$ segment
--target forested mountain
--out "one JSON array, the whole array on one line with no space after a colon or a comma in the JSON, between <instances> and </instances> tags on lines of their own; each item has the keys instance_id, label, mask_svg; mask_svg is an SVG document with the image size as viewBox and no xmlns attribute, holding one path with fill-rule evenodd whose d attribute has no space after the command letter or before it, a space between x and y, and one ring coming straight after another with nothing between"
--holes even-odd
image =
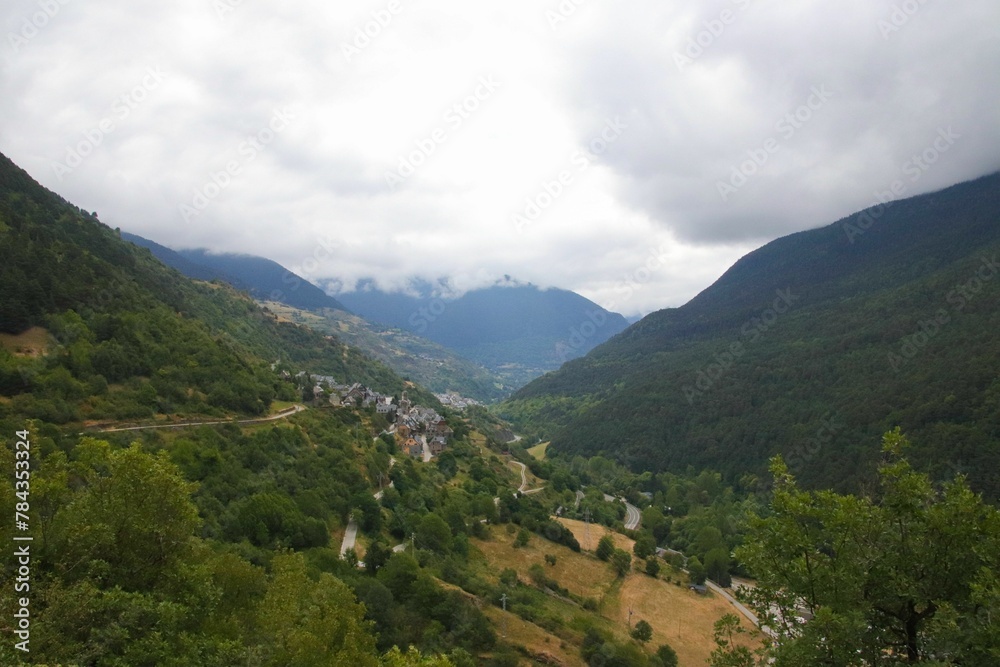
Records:
<instances>
[{"instance_id":1,"label":"forested mountain","mask_svg":"<svg viewBox=\"0 0 1000 667\"><path fill-rule=\"evenodd\" d=\"M158 259L189 277L204 280L223 280L261 300L279 301L298 308L313 309L327 308L347 310L342 304L308 281L275 262L262 257L228 253L211 253L203 249L174 250L139 236L123 232L122 238L150 250Z\"/></svg>"},{"instance_id":2,"label":"forested mountain","mask_svg":"<svg viewBox=\"0 0 1000 667\"><path fill-rule=\"evenodd\" d=\"M118 233L40 186L4 156L0 158L0 332L17 335L30 329L41 342L31 353L18 353L16 337L0 348L0 395L10 398L0 403L0 414L22 415L59 423L84 420L136 418L167 414L262 414L274 399L293 390L271 370L272 363L335 376L343 381L359 382L388 393L400 393L407 385L388 368L335 339L295 325L283 323L248 299L225 286L192 282L159 262L147 251L122 240ZM436 400L424 392L421 397L433 404Z\"/></svg>"},{"instance_id":3,"label":"forested mountain","mask_svg":"<svg viewBox=\"0 0 1000 667\"><path fill-rule=\"evenodd\" d=\"M580 295L561 289L543 289L510 281L492 287L469 291L457 298L436 297L434 286L424 282L413 285L417 296L400 293L388 293L366 286L354 292L343 293L337 296L352 311L370 320L410 331L445 346L499 374L510 384L519 386L543 373L557 368L567 360L576 358L625 329L628 322L619 314L610 312Z\"/></svg>"},{"instance_id":4,"label":"forested mountain","mask_svg":"<svg viewBox=\"0 0 1000 667\"><path fill-rule=\"evenodd\" d=\"M281 316L325 334L332 334L390 367L397 373L437 393L454 392L482 401L492 401L508 396L514 387L505 387L495 375L451 350L406 330L373 323L350 313L345 306L308 281L269 259L250 255L212 254L202 250L186 250L176 251L139 236L122 233L122 238L151 251L158 259L189 277L201 280L220 280L246 292Z\"/></svg>"},{"instance_id":5,"label":"forested mountain","mask_svg":"<svg viewBox=\"0 0 1000 667\"><path fill-rule=\"evenodd\" d=\"M1000 175L993 175L937 192L874 207L830 225L779 239L745 256L710 287L682 307L653 313L587 355L521 389L505 406L507 415L552 437L552 450L575 454L607 453L638 469L656 470L713 467L735 478L749 471L760 471L769 456L781 452L806 485L857 489L859 470L870 469L878 434L898 425L919 444L913 459L941 479L965 471L975 488L1000 497Z\"/></svg>"}]
</instances>

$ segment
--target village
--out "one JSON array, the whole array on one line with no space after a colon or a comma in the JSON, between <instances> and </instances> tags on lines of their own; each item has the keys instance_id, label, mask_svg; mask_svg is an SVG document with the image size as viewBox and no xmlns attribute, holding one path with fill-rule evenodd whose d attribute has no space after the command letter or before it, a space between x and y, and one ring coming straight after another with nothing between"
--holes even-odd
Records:
<instances>
[{"instance_id":1,"label":"village","mask_svg":"<svg viewBox=\"0 0 1000 667\"><path fill-rule=\"evenodd\" d=\"M389 432L394 434L401 453L426 462L445 451L454 432L445 418L432 408L412 404L404 391L397 403L395 397L377 392L359 383L348 385L340 384L334 377L321 375L308 375L303 372L295 376L301 380L311 379L311 396L313 405L328 405L336 408L350 406L368 409L374 407L376 414L383 415L391 424Z\"/></svg>"}]
</instances>

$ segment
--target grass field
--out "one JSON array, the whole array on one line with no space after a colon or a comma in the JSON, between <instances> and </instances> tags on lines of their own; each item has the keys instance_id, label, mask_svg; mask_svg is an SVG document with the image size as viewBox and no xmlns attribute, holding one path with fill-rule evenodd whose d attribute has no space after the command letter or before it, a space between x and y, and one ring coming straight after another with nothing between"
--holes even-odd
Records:
<instances>
[{"instance_id":1,"label":"grass field","mask_svg":"<svg viewBox=\"0 0 1000 667\"><path fill-rule=\"evenodd\" d=\"M546 451L550 443L546 442L534 446L526 450L531 456L538 460L543 461L546 459Z\"/></svg>"},{"instance_id":2,"label":"grass field","mask_svg":"<svg viewBox=\"0 0 1000 667\"><path fill-rule=\"evenodd\" d=\"M481 561L484 575L496 580L503 569L514 568L525 583L530 583L528 569L535 564L542 564L548 576L572 593L599 601L599 611L592 612L555 598L551 600L551 613L562 617L569 623L575 617L588 616L601 625L610 629L624 642L628 639L629 608L632 610L632 625L642 619L650 623L654 634L646 649L653 651L661 644L669 644L677 653L681 667L703 667L714 647L713 624L726 613L736 613L725 600L713 595L702 596L681 585L634 572L623 579L616 578L610 565L586 553L578 553L534 535L526 547L513 548L513 537L503 527L492 527L490 540L472 540L477 552L470 560ZM581 664L578 643L559 638L536 625L507 613L509 640L524 646L533 654L549 654L568 666ZM586 526L582 521L560 520L576 534L582 545ZM619 534L611 532L618 547L631 551L633 541ZM609 530L591 523L590 532L593 544ZM503 611L492 609L485 610L499 629ZM545 554L556 555L556 566L545 565Z\"/></svg>"},{"instance_id":3,"label":"grass field","mask_svg":"<svg viewBox=\"0 0 1000 667\"><path fill-rule=\"evenodd\" d=\"M705 665L713 648L713 627L715 622L727 613L738 613L721 597L710 595L702 596L684 586L668 583L661 579L654 579L638 573L634 573L628 577L613 599L609 597L603 610L606 615L619 623L627 625L629 608L633 611L632 626L641 619L646 620L653 628L653 636L648 646L655 647L667 642L676 652L681 667ZM741 617L744 627L748 630L752 629L747 621ZM748 638L745 645L754 645Z\"/></svg>"},{"instance_id":4,"label":"grass field","mask_svg":"<svg viewBox=\"0 0 1000 667\"><path fill-rule=\"evenodd\" d=\"M611 530L602 525L593 523L588 524L582 521L563 518L557 520L571 530L584 551L595 551L600 538L609 533L612 537L616 547L632 553L634 545L634 540Z\"/></svg>"},{"instance_id":5,"label":"grass field","mask_svg":"<svg viewBox=\"0 0 1000 667\"><path fill-rule=\"evenodd\" d=\"M571 667L581 667L585 665L578 647L565 641L534 624L526 621L515 615L492 606L482 608L484 612L497 630L497 634L505 641L523 647L542 664L556 664ZM550 656L556 660L545 659Z\"/></svg>"},{"instance_id":6,"label":"grass field","mask_svg":"<svg viewBox=\"0 0 1000 667\"><path fill-rule=\"evenodd\" d=\"M610 565L584 554L574 552L567 547L559 545L534 535L527 546L520 548L513 548L513 537L500 528L493 528L491 541L474 540L475 544L484 555L494 579L498 578L500 572L508 567L518 571L523 581L530 582L527 572L532 564L543 564L548 575L574 594L600 600L612 586L615 577ZM556 566L545 565L545 554L556 556Z\"/></svg>"},{"instance_id":7,"label":"grass field","mask_svg":"<svg viewBox=\"0 0 1000 667\"><path fill-rule=\"evenodd\" d=\"M0 346L17 356L26 356L37 357L46 353L50 345L50 337L48 332L40 327L33 327L18 335L6 334L0 334Z\"/></svg>"}]
</instances>

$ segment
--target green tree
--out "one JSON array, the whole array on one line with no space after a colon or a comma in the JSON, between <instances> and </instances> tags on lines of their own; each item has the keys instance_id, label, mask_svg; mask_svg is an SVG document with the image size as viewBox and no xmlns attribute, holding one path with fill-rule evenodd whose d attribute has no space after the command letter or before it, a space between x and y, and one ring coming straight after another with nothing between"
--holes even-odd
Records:
<instances>
[{"instance_id":1,"label":"green tree","mask_svg":"<svg viewBox=\"0 0 1000 667\"><path fill-rule=\"evenodd\" d=\"M619 577L624 577L631 571L632 555L621 549L615 549L611 556L610 561L616 572Z\"/></svg>"},{"instance_id":2,"label":"green tree","mask_svg":"<svg viewBox=\"0 0 1000 667\"><path fill-rule=\"evenodd\" d=\"M714 631L713 636L716 646L710 657L710 667L754 667L757 663L754 654L746 646L738 644L737 639L746 633L738 617L733 614L727 614L714 623Z\"/></svg>"},{"instance_id":3,"label":"green tree","mask_svg":"<svg viewBox=\"0 0 1000 667\"><path fill-rule=\"evenodd\" d=\"M687 567L690 584L700 585L704 584L707 577L707 572L705 568L697 557L692 557L688 560Z\"/></svg>"},{"instance_id":4,"label":"green tree","mask_svg":"<svg viewBox=\"0 0 1000 667\"><path fill-rule=\"evenodd\" d=\"M652 667L678 667L678 658L676 653L672 647L667 644L664 644L659 646L651 661Z\"/></svg>"},{"instance_id":5,"label":"green tree","mask_svg":"<svg viewBox=\"0 0 1000 667\"><path fill-rule=\"evenodd\" d=\"M653 631L652 627L646 620L639 620L636 624L631 633L631 636L638 641L644 644L652 639Z\"/></svg>"},{"instance_id":6,"label":"green tree","mask_svg":"<svg viewBox=\"0 0 1000 667\"><path fill-rule=\"evenodd\" d=\"M936 489L927 476L914 471L903 455L907 442L897 429L883 437L884 462L879 466L877 487L868 496L844 496L827 491L809 492L800 490L780 458L771 462L775 483L769 516L752 519L752 532L736 556L756 575L759 584L745 598L776 636L771 655L775 664L880 665L926 662L939 651L955 664L994 664L983 658L981 603L997 590L983 573L996 572L1000 563L996 545L1000 543L1000 520L997 509L986 505L960 477ZM798 609L803 606L814 618L804 625L798 621Z\"/></svg>"},{"instance_id":7,"label":"green tree","mask_svg":"<svg viewBox=\"0 0 1000 667\"><path fill-rule=\"evenodd\" d=\"M259 608L258 622L260 647L264 657L264 664L283 667L290 665L356 665L363 667L377 667L375 640L370 630L370 623L364 620L365 611L345 584L328 574L321 574L316 582L307 575L305 558L299 553L275 556L272 565L274 573Z\"/></svg>"},{"instance_id":8,"label":"green tree","mask_svg":"<svg viewBox=\"0 0 1000 667\"><path fill-rule=\"evenodd\" d=\"M728 587L731 583L731 578L729 572L729 568L730 560L728 552L723 548L715 548L708 552L705 557L704 566L708 577L723 587Z\"/></svg>"},{"instance_id":9,"label":"green tree","mask_svg":"<svg viewBox=\"0 0 1000 667\"><path fill-rule=\"evenodd\" d=\"M599 541L595 553L598 558L604 561L608 561L613 553L615 549L614 541L610 534L605 534Z\"/></svg>"},{"instance_id":10,"label":"green tree","mask_svg":"<svg viewBox=\"0 0 1000 667\"><path fill-rule=\"evenodd\" d=\"M527 546L530 540L531 535L529 531L523 528L521 528L518 532L513 544L514 548L519 548Z\"/></svg>"},{"instance_id":11,"label":"green tree","mask_svg":"<svg viewBox=\"0 0 1000 667\"><path fill-rule=\"evenodd\" d=\"M636 540L633 549L635 556L640 559L645 559L656 553L656 541L650 533L644 532Z\"/></svg>"},{"instance_id":12,"label":"green tree","mask_svg":"<svg viewBox=\"0 0 1000 667\"><path fill-rule=\"evenodd\" d=\"M646 559L644 569L646 574L652 577L656 578L660 571L660 565L658 559L654 557Z\"/></svg>"},{"instance_id":13,"label":"green tree","mask_svg":"<svg viewBox=\"0 0 1000 667\"><path fill-rule=\"evenodd\" d=\"M416 531L416 542L419 547L440 553L445 553L451 541L452 533L448 523L435 513L428 513L420 522Z\"/></svg>"}]
</instances>

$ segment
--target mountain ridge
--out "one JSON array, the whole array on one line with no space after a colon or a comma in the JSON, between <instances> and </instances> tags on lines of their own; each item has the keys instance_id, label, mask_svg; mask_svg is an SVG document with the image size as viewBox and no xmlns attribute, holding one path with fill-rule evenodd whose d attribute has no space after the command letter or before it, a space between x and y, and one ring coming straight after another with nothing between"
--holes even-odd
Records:
<instances>
[{"instance_id":1,"label":"mountain ridge","mask_svg":"<svg viewBox=\"0 0 1000 667\"><path fill-rule=\"evenodd\" d=\"M716 467L735 477L739 469L761 471L768 456L780 452L797 459L805 482L830 486L859 484L856 472L879 453L857 445L899 424L912 431L923 444L917 460L944 475L957 457L970 466L978 488L1000 493L1000 481L992 471L1000 460L1000 423L989 413L999 389L998 318L994 307L999 280L979 278L979 293L963 296L961 290L981 272L988 277L1000 244L1000 173L942 190L871 208L819 228L780 238L748 254L686 305L653 313L582 357L520 389L504 407L507 415L523 424L539 419L541 436L552 437L552 451L570 454L609 454L643 469L660 470L689 465ZM833 415L841 423L834 436L822 423ZM809 444L823 431L821 447ZM778 294L791 295L788 304Z\"/></svg>"}]
</instances>

